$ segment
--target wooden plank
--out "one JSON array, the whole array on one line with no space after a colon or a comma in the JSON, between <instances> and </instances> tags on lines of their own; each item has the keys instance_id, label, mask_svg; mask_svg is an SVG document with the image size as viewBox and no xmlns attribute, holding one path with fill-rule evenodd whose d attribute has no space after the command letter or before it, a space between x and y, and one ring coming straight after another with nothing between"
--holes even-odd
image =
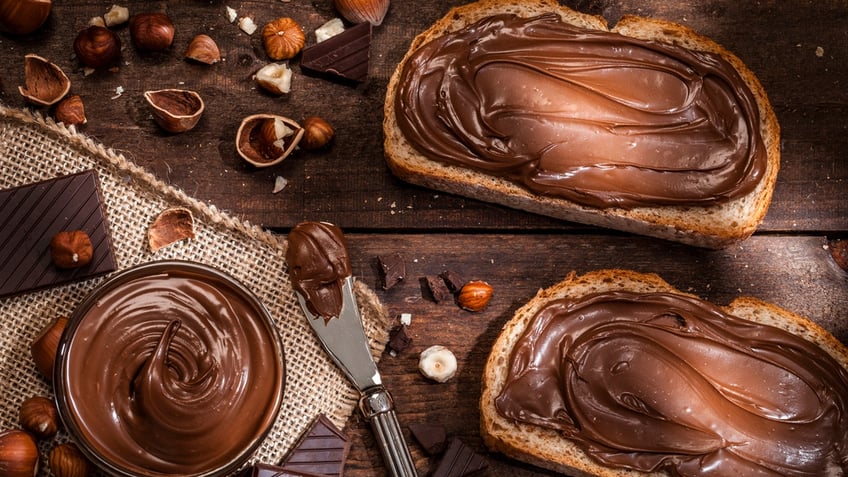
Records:
<instances>
[{"instance_id":1,"label":"wooden plank","mask_svg":"<svg viewBox=\"0 0 848 477\"><path fill-rule=\"evenodd\" d=\"M348 228L376 228L384 230L581 230L585 227L406 185L389 174L382 157L382 108L387 80L414 36L462 0L438 2L394 1L383 25L374 32L370 81L356 88L303 74L295 58L293 92L279 99L257 91L251 75L267 61L258 33L248 37L224 17L225 3L185 1L151 3L133 0L122 3L132 12L166 9L178 26L174 46L165 53L141 54L131 45L127 27L116 28L124 43L123 62L118 72L99 72L86 76L71 52L72 40L92 16L103 14L110 4L99 2L56 2L47 24L35 34L19 37L0 36L0 60L6 66L0 86L0 101L17 108L26 106L16 87L23 83L23 54L38 53L60 65L72 77L72 91L83 96L90 121L81 130L193 195L252 222L283 229L307 218L325 218ZM783 167L771 209L761 228L762 232L839 231L848 227L848 203L845 199L848 165L843 159L848 143L844 120L848 98L843 79L848 77L848 50L844 48L848 11L841 0L822 0L801 6L791 2L735 2L731 0L666 2L651 0L582 0L569 3L579 9L615 20L626 14L647 15L685 24L723 44L743 59L763 82L783 127ZM234 135L241 118L256 112L277 112L299 120L316 113L335 125L338 133L330 149L317 152L300 152L269 170L252 170L235 154ZM145 90L174 86L197 90L207 102L207 111L196 129L181 135L163 133L153 122L141 95ZM240 14L252 14L259 25L280 16L290 16L302 23L312 43L312 30L335 15L331 2L262 2L254 0L234 3ZM181 56L192 35L207 32L219 42L225 60L211 67L188 63ZM288 178L289 184L280 194L271 194L276 176Z\"/></svg>"}]
</instances>

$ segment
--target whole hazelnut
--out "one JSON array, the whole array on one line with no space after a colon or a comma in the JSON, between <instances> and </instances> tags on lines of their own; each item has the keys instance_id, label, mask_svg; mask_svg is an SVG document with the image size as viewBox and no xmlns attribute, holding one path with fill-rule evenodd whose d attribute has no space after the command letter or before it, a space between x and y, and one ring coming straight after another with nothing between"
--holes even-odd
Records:
<instances>
[{"instance_id":1,"label":"whole hazelnut","mask_svg":"<svg viewBox=\"0 0 848 477\"><path fill-rule=\"evenodd\" d=\"M93 246L87 233L81 230L73 230L71 231L63 231L54 235L50 243L50 252L54 265L62 269L77 268L87 265L91 260L93 253Z\"/></svg>"},{"instance_id":2,"label":"whole hazelnut","mask_svg":"<svg viewBox=\"0 0 848 477\"><path fill-rule=\"evenodd\" d=\"M474 280L466 283L460 290L457 298L459 306L466 310L475 312L482 311L488 305L493 293L493 288L486 281Z\"/></svg>"},{"instance_id":3,"label":"whole hazelnut","mask_svg":"<svg viewBox=\"0 0 848 477\"><path fill-rule=\"evenodd\" d=\"M76 55L80 62L89 67L94 68L99 68L109 66L115 63L120 56L121 46L121 42L118 36L112 31L105 27L97 25L91 25L79 33L75 39L73 46Z\"/></svg>"},{"instance_id":4,"label":"whole hazelnut","mask_svg":"<svg viewBox=\"0 0 848 477\"><path fill-rule=\"evenodd\" d=\"M44 24L51 11L52 4L51 0L0 0L0 29L9 33L18 35L32 33Z\"/></svg>"},{"instance_id":5,"label":"whole hazelnut","mask_svg":"<svg viewBox=\"0 0 848 477\"><path fill-rule=\"evenodd\" d=\"M299 145L305 149L311 150L323 147L331 141L334 135L334 128L328 122L321 118L316 116L312 116L307 118L301 123L304 130L304 134Z\"/></svg>"},{"instance_id":6,"label":"whole hazelnut","mask_svg":"<svg viewBox=\"0 0 848 477\"><path fill-rule=\"evenodd\" d=\"M64 316L60 316L52 320L35 338L30 347L31 354L37 369L44 376L48 382L52 382L54 364L60 340L69 319Z\"/></svg>"},{"instance_id":7,"label":"whole hazelnut","mask_svg":"<svg viewBox=\"0 0 848 477\"><path fill-rule=\"evenodd\" d=\"M39 457L39 453L36 441L31 435L24 431L19 429L15 429L0 433L0 475L7 477L33 477L38 472Z\"/></svg>"},{"instance_id":8,"label":"whole hazelnut","mask_svg":"<svg viewBox=\"0 0 848 477\"><path fill-rule=\"evenodd\" d=\"M334 5L341 15L350 22L355 24L369 22L374 26L380 26L390 6L390 0L334 0Z\"/></svg>"},{"instance_id":9,"label":"whole hazelnut","mask_svg":"<svg viewBox=\"0 0 848 477\"><path fill-rule=\"evenodd\" d=\"M129 21L130 36L133 43L139 50L156 51L161 51L170 47L173 42L175 32L175 28L173 23L167 14L159 12L144 12L132 16Z\"/></svg>"},{"instance_id":10,"label":"whole hazelnut","mask_svg":"<svg viewBox=\"0 0 848 477\"><path fill-rule=\"evenodd\" d=\"M263 42L266 52L271 59L276 60L281 60L293 58L301 51L305 44L305 35L299 23L293 19L288 17L283 17L270 22L264 26L262 34Z\"/></svg>"},{"instance_id":11,"label":"whole hazelnut","mask_svg":"<svg viewBox=\"0 0 848 477\"><path fill-rule=\"evenodd\" d=\"M50 469L55 477L86 477L91 470L91 465L86 458L73 443L64 443L56 446L51 450L48 458L48 462Z\"/></svg>"},{"instance_id":12,"label":"whole hazelnut","mask_svg":"<svg viewBox=\"0 0 848 477\"><path fill-rule=\"evenodd\" d=\"M87 122L84 105L82 98L78 95L72 95L67 97L58 103L54 112L54 117L57 121L69 126L72 125L81 125Z\"/></svg>"},{"instance_id":13,"label":"whole hazelnut","mask_svg":"<svg viewBox=\"0 0 848 477\"><path fill-rule=\"evenodd\" d=\"M52 400L44 396L35 396L25 399L20 407L19 420L21 427L38 438L45 439L52 437L58 432L59 424L58 412Z\"/></svg>"}]
</instances>

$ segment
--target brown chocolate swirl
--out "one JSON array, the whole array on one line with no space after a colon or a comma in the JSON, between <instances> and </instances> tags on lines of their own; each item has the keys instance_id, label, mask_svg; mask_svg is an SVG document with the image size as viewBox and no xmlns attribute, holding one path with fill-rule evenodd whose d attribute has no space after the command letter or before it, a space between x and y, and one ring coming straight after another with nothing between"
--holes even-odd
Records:
<instances>
[{"instance_id":1,"label":"brown chocolate swirl","mask_svg":"<svg viewBox=\"0 0 848 477\"><path fill-rule=\"evenodd\" d=\"M554 13L526 19L510 15L496 15L428 42L413 53L404 66L395 99L398 126L417 151L433 160L467 167L511 180L536 193L565 198L588 206L628 208L661 204L696 205L718 203L747 194L762 180L768 160L760 130L760 115L755 96L738 72L722 57L669 44L640 40L613 33L583 29L564 23Z\"/></svg>"},{"instance_id":2,"label":"brown chocolate swirl","mask_svg":"<svg viewBox=\"0 0 848 477\"><path fill-rule=\"evenodd\" d=\"M62 396L70 411L71 425L83 436L87 446L108 465L136 475L207 475L210 471L230 465L262 438L274 420L281 400L283 372L279 344L264 312L243 293L221 279L175 268L171 271L133 278L105 292L81 316L68 343Z\"/></svg>"},{"instance_id":3,"label":"brown chocolate swirl","mask_svg":"<svg viewBox=\"0 0 848 477\"><path fill-rule=\"evenodd\" d=\"M340 229L334 225L322 222L302 222L290 231L288 238L288 248L286 252L286 261L289 268L293 287L303 297L310 312L323 317L327 320L340 315L343 302L342 286L345 279L351 275L350 260L344 237Z\"/></svg>"},{"instance_id":4,"label":"brown chocolate swirl","mask_svg":"<svg viewBox=\"0 0 848 477\"><path fill-rule=\"evenodd\" d=\"M655 293L606 292L575 300L562 299L550 303L537 313L514 348L507 381L495 404L505 418L558 430L605 465L646 471L664 470L675 476L819 476L848 471L848 372L820 347L783 330L737 318L702 300L674 294Z\"/></svg>"}]
</instances>

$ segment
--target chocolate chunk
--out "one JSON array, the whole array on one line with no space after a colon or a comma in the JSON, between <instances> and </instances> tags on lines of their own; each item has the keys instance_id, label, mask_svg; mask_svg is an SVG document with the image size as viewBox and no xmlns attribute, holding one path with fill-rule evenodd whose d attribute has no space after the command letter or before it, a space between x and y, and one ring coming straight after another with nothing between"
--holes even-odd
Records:
<instances>
[{"instance_id":1,"label":"chocolate chunk","mask_svg":"<svg viewBox=\"0 0 848 477\"><path fill-rule=\"evenodd\" d=\"M386 290L390 289L404 279L406 274L405 265L403 258L400 254L395 252L388 255L379 256L378 259L382 281L382 288Z\"/></svg>"},{"instance_id":2,"label":"chocolate chunk","mask_svg":"<svg viewBox=\"0 0 848 477\"><path fill-rule=\"evenodd\" d=\"M444 281L449 290L454 293L458 293L466 283L466 280L462 278L459 274L451 270L445 270L439 275Z\"/></svg>"},{"instance_id":3,"label":"chocolate chunk","mask_svg":"<svg viewBox=\"0 0 848 477\"><path fill-rule=\"evenodd\" d=\"M367 78L370 58L371 33L372 27L369 22L363 22L347 29L341 33L302 50L301 66L304 70L327 75L357 82L363 82Z\"/></svg>"},{"instance_id":4,"label":"chocolate chunk","mask_svg":"<svg viewBox=\"0 0 848 477\"><path fill-rule=\"evenodd\" d=\"M468 447L458 438L452 438L448 447L432 475L434 477L463 477L472 475L485 469L488 467L488 462L480 455Z\"/></svg>"},{"instance_id":5,"label":"chocolate chunk","mask_svg":"<svg viewBox=\"0 0 848 477\"><path fill-rule=\"evenodd\" d=\"M0 297L9 296L92 277L114 271L117 267L112 248L108 225L102 204L98 179L94 170L78 173L0 191ZM82 230L90 237L93 249L92 259L86 266L62 270L52 263L49 248L51 240L59 231Z\"/></svg>"},{"instance_id":6,"label":"chocolate chunk","mask_svg":"<svg viewBox=\"0 0 848 477\"><path fill-rule=\"evenodd\" d=\"M390 334L390 338L387 346L394 355L398 354L406 350L412 344L412 338L408 336L406 332L407 326L402 325L393 329Z\"/></svg>"},{"instance_id":7,"label":"chocolate chunk","mask_svg":"<svg viewBox=\"0 0 848 477\"><path fill-rule=\"evenodd\" d=\"M443 279L437 276L425 276L424 280L431 297L437 304L447 299L452 299L452 294L450 290Z\"/></svg>"},{"instance_id":8,"label":"chocolate chunk","mask_svg":"<svg viewBox=\"0 0 848 477\"><path fill-rule=\"evenodd\" d=\"M297 444L281 463L286 470L331 476L338 476L342 475L344 467L350 448L350 443L347 436L343 433L324 415L320 414L313 422L310 427L301 437Z\"/></svg>"},{"instance_id":9,"label":"chocolate chunk","mask_svg":"<svg viewBox=\"0 0 848 477\"><path fill-rule=\"evenodd\" d=\"M447 436L446 429L442 426L437 424L423 423L413 423L408 426L414 438L421 446L426 454L433 456L444 452L447 445Z\"/></svg>"},{"instance_id":10,"label":"chocolate chunk","mask_svg":"<svg viewBox=\"0 0 848 477\"><path fill-rule=\"evenodd\" d=\"M257 463L240 473L240 477L326 477L321 474L309 473L260 463Z\"/></svg>"}]
</instances>

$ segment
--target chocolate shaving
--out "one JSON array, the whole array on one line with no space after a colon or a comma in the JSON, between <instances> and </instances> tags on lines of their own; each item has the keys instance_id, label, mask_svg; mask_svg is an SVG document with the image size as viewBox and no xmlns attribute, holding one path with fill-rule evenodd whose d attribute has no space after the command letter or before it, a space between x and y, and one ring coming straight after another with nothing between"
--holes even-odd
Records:
<instances>
[{"instance_id":1,"label":"chocolate shaving","mask_svg":"<svg viewBox=\"0 0 848 477\"><path fill-rule=\"evenodd\" d=\"M379 255L378 260L382 282L382 288L385 290L392 288L405 278L406 274L405 265L403 258L399 253L395 252L388 255L380 256Z\"/></svg>"},{"instance_id":2,"label":"chocolate shaving","mask_svg":"<svg viewBox=\"0 0 848 477\"><path fill-rule=\"evenodd\" d=\"M437 303L440 303L448 299L452 299L453 297L451 291L443 279L437 276L425 276L424 281L432 299Z\"/></svg>"},{"instance_id":3,"label":"chocolate shaving","mask_svg":"<svg viewBox=\"0 0 848 477\"><path fill-rule=\"evenodd\" d=\"M174 207L163 210L154 220L148 230L148 240L151 251L154 253L160 249L182 240L191 239L195 238L194 225L193 217L191 211L182 207Z\"/></svg>"},{"instance_id":4,"label":"chocolate shaving","mask_svg":"<svg viewBox=\"0 0 848 477\"><path fill-rule=\"evenodd\" d=\"M431 477L463 477L470 476L487 468L489 463L480 455L468 447L458 438L451 439L448 447Z\"/></svg>"},{"instance_id":5,"label":"chocolate shaving","mask_svg":"<svg viewBox=\"0 0 848 477\"><path fill-rule=\"evenodd\" d=\"M426 454L432 456L440 454L445 451L447 444L447 433L445 427L439 424L423 423L412 423L408 426L412 435L421 446Z\"/></svg>"},{"instance_id":6,"label":"chocolate shaving","mask_svg":"<svg viewBox=\"0 0 848 477\"><path fill-rule=\"evenodd\" d=\"M390 338L387 347L390 351L396 355L408 349L412 342L412 338L407 335L406 330L408 327L404 324L393 329L390 333Z\"/></svg>"},{"instance_id":7,"label":"chocolate shaving","mask_svg":"<svg viewBox=\"0 0 848 477\"><path fill-rule=\"evenodd\" d=\"M444 281L449 290L453 293L459 293L459 292L465 284L466 280L462 278L459 274L451 270L445 270L439 275Z\"/></svg>"}]
</instances>

